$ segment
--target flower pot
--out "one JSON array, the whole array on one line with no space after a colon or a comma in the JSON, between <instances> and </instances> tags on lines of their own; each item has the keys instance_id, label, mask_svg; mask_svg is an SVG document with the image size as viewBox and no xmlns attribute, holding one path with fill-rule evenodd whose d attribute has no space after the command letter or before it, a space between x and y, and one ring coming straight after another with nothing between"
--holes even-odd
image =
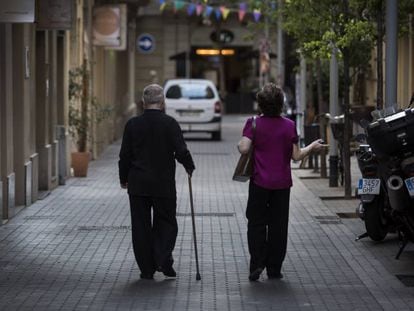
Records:
<instances>
[{"instance_id":1,"label":"flower pot","mask_svg":"<svg viewBox=\"0 0 414 311\"><path fill-rule=\"evenodd\" d=\"M86 177L87 175L89 161L90 157L90 153L88 152L74 152L71 154L72 162L72 167L74 171L74 176L77 177Z\"/></svg>"}]
</instances>

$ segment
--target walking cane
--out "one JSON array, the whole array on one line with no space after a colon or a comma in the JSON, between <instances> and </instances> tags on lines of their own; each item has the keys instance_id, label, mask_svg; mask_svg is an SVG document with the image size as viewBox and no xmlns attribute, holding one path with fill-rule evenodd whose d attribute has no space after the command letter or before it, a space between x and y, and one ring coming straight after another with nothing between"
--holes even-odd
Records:
<instances>
[{"instance_id":1,"label":"walking cane","mask_svg":"<svg viewBox=\"0 0 414 311\"><path fill-rule=\"evenodd\" d=\"M193 236L195 253L196 263L196 272L197 270L196 276L196 280L201 280L201 277L199 269L198 254L196 237L195 220L192 191L191 175L188 175L189 190L190 198L190 203L192 220Z\"/></svg>"}]
</instances>

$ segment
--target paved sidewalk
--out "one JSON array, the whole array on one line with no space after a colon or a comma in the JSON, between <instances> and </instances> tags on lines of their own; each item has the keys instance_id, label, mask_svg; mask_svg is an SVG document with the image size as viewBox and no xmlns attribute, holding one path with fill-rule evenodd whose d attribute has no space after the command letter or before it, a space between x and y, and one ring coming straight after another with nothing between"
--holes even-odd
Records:
<instances>
[{"instance_id":1,"label":"paved sidewalk","mask_svg":"<svg viewBox=\"0 0 414 311\"><path fill-rule=\"evenodd\" d=\"M117 163L118 143L109 147L99 160L93 161L88 178L73 178L46 198L25 209L7 224L0 227L0 310L247 310L414 310L414 288L405 286L395 275L400 274L414 275L414 247L409 245L399 261L393 259L397 249L396 237L390 237L383 243L374 243L369 240L354 242L355 236L363 231L363 223L357 219L338 219L336 213L354 211L356 200L321 201L319 195L325 180L300 178L304 176L316 176L309 170L294 170L294 185L292 189L288 252L283 271L285 278L281 280L269 280L264 276L257 282L248 282L248 257L245 212L248 184L231 182L231 175L238 156L235 146L245 117L229 116L223 122L223 142L212 142L206 139L189 139L188 143L197 167L193 179L194 202L197 214L196 221L202 279L196 282L187 178L181 166L177 171L178 212L179 232L175 252L177 279L167 279L161 274L156 274L154 281L140 280L131 245L129 209L127 195L118 185Z\"/></svg>"}]
</instances>

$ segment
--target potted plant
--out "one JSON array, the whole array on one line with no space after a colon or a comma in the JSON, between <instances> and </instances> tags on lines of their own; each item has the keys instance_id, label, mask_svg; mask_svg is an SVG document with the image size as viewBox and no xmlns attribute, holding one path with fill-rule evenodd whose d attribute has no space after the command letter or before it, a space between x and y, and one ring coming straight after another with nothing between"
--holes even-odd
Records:
<instances>
[{"instance_id":1,"label":"potted plant","mask_svg":"<svg viewBox=\"0 0 414 311\"><path fill-rule=\"evenodd\" d=\"M90 153L88 149L88 144L92 122L99 123L110 116L111 112L111 107L104 107L100 105L96 97L91 96L90 81L90 72L88 63L85 59L82 65L69 71L69 130L75 142L77 151L71 154L73 168L75 177L86 177L90 158Z\"/></svg>"}]
</instances>

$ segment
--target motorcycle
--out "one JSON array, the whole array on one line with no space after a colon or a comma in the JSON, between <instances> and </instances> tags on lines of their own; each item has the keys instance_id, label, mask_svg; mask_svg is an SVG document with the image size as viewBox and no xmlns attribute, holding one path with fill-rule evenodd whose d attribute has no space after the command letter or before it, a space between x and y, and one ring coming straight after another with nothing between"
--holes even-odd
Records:
<instances>
[{"instance_id":1,"label":"motorcycle","mask_svg":"<svg viewBox=\"0 0 414 311\"><path fill-rule=\"evenodd\" d=\"M386 184L384 179L380 170L380 164L376 156L368 144L361 144L357 152L356 153L358 165L361 172L362 176L358 183L358 194L360 199L360 203L357 209L357 214L365 223L366 232L355 239L358 240L365 237L369 237L375 241L382 241L389 232L393 232L393 220L391 216L391 212L392 210L389 204L388 195L385 186Z\"/></svg>"},{"instance_id":2,"label":"motorcycle","mask_svg":"<svg viewBox=\"0 0 414 311\"><path fill-rule=\"evenodd\" d=\"M366 132L367 144L361 144L357 153L358 163L362 176L358 183L358 193L361 202L356 212L365 223L366 233L358 236L357 240L368 236L375 241L382 241L388 233L393 232L399 233L400 248L395 258L398 259L409 241L414 242L414 108L397 112L384 110L380 111L374 111L373 115L377 117L372 123L366 122L362 124Z\"/></svg>"}]
</instances>

